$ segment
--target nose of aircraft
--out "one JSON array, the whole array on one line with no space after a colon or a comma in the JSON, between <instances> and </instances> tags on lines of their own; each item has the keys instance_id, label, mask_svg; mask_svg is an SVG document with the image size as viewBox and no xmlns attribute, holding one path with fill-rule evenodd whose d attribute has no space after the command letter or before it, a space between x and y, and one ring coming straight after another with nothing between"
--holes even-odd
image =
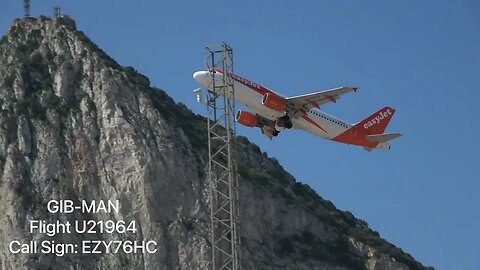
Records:
<instances>
[{"instance_id":1,"label":"nose of aircraft","mask_svg":"<svg viewBox=\"0 0 480 270\"><path fill-rule=\"evenodd\" d=\"M198 71L194 73L193 74L193 78L199 83L203 85L204 83L205 85L205 76L206 72L204 71Z\"/></svg>"}]
</instances>

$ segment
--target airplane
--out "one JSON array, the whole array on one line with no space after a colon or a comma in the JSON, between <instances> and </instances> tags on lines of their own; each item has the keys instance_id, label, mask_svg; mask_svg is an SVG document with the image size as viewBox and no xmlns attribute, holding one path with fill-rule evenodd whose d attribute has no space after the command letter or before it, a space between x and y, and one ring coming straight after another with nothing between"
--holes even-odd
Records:
<instances>
[{"instance_id":1,"label":"airplane","mask_svg":"<svg viewBox=\"0 0 480 270\"><path fill-rule=\"evenodd\" d=\"M401 133L383 133L395 112L393 108L385 107L356 124L351 124L320 111L320 106L330 102L335 103L342 95L352 92L356 92L358 88L354 87L340 87L328 90L290 97L286 97L259 84L250 81L233 73L227 73L233 79L234 97L235 101L250 108L254 113L242 110L238 111L235 116L235 121L247 127L258 127L270 140L284 130L293 128L303 130L325 139L347 144L361 146L368 151L375 149L391 149L387 141L400 137ZM212 69L204 71L198 71L193 74L193 78L206 89L215 93L213 85L214 80L216 86L223 86L223 71L218 69ZM215 87L218 93L221 87Z\"/></svg>"}]
</instances>

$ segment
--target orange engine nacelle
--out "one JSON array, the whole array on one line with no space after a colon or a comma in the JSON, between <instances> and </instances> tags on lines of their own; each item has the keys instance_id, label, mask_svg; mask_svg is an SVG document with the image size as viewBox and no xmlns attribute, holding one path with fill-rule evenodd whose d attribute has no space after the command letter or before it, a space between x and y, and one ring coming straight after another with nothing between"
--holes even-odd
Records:
<instances>
[{"instance_id":1,"label":"orange engine nacelle","mask_svg":"<svg viewBox=\"0 0 480 270\"><path fill-rule=\"evenodd\" d=\"M286 108L286 100L283 98L277 96L270 93L267 93L263 96L262 101L262 105L266 106L266 107L276 111L284 112Z\"/></svg>"},{"instance_id":2,"label":"orange engine nacelle","mask_svg":"<svg viewBox=\"0 0 480 270\"><path fill-rule=\"evenodd\" d=\"M235 121L245 126L251 127L255 127L258 123L258 118L253 114L246 111L239 110L236 115L235 117Z\"/></svg>"}]
</instances>

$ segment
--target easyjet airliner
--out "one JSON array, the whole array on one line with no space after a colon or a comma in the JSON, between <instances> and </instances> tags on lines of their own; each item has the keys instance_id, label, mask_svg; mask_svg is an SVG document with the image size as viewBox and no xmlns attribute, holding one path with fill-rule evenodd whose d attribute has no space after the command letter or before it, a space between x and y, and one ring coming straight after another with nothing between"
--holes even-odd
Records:
<instances>
[{"instance_id":1,"label":"easyjet airliner","mask_svg":"<svg viewBox=\"0 0 480 270\"><path fill-rule=\"evenodd\" d=\"M251 113L247 111L239 110L234 118L237 122L248 127L259 127L263 133L270 138L278 136L282 130L294 128L304 130L320 137L347 144L363 146L365 150L370 151L375 148L390 149L390 145L386 142L402 135L398 133L383 133L396 110L386 106L363 120L355 124L348 123L319 110L322 105L331 102L335 103L342 95L352 92L356 92L357 88L353 87L343 87L292 97L285 97L267 88L232 73L228 73L234 84L234 100L248 107L256 113ZM194 79L208 90L213 92L213 79L218 87L223 84L223 74L221 70L214 69L206 71L198 71L193 74Z\"/></svg>"}]
</instances>

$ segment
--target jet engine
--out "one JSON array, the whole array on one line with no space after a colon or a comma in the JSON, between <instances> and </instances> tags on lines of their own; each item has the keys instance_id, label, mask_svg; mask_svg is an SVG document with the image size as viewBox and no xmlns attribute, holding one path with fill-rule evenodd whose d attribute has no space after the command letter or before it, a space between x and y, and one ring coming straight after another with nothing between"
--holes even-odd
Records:
<instances>
[{"instance_id":1,"label":"jet engine","mask_svg":"<svg viewBox=\"0 0 480 270\"><path fill-rule=\"evenodd\" d=\"M266 107L275 111L284 112L286 108L286 100L283 98L282 98L270 93L267 93L263 96L262 101L262 105L264 105Z\"/></svg>"},{"instance_id":2,"label":"jet engine","mask_svg":"<svg viewBox=\"0 0 480 270\"><path fill-rule=\"evenodd\" d=\"M235 121L245 126L251 127L255 127L258 123L258 119L257 116L249 112L245 111L239 110L236 115L235 117Z\"/></svg>"}]
</instances>

